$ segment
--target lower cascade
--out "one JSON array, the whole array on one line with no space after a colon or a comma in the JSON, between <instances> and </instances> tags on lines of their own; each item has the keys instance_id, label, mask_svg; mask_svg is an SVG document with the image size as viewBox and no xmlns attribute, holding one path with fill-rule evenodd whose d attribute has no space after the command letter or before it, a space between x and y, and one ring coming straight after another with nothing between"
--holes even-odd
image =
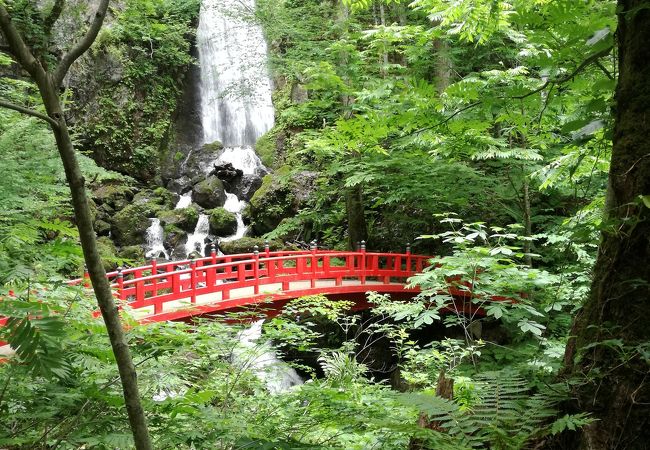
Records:
<instances>
[{"instance_id":1,"label":"lower cascade","mask_svg":"<svg viewBox=\"0 0 650 450\"><path fill-rule=\"evenodd\" d=\"M169 259L169 255L163 244L164 234L163 228L159 219L155 218L151 218L151 225L146 231L145 235L146 237L146 243L145 245L147 258L164 256L166 260Z\"/></svg>"},{"instance_id":2,"label":"lower cascade","mask_svg":"<svg viewBox=\"0 0 650 450\"><path fill-rule=\"evenodd\" d=\"M194 231L192 234L188 235L185 247L185 251L187 255L196 252L203 256L204 254L205 241L209 233L209 217L205 214L200 214Z\"/></svg>"},{"instance_id":3,"label":"lower cascade","mask_svg":"<svg viewBox=\"0 0 650 450\"><path fill-rule=\"evenodd\" d=\"M252 371L266 386L266 387L271 394L277 394L286 391L290 388L304 383L304 381L296 371L285 362L278 358L275 351L269 342L258 343L261 336L264 319L255 322L247 329L243 330L238 334L239 346L233 350L232 359L232 363L241 368Z\"/></svg>"}]
</instances>

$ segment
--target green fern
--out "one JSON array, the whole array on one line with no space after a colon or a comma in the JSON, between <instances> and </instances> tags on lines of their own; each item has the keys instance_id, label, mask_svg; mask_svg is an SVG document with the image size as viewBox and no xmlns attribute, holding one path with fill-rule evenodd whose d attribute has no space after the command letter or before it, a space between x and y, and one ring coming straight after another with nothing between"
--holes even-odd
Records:
<instances>
[{"instance_id":1,"label":"green fern","mask_svg":"<svg viewBox=\"0 0 650 450\"><path fill-rule=\"evenodd\" d=\"M461 409L456 402L431 395L410 393L400 395L400 401L404 404L410 406L426 414L430 421L439 423L439 427L460 447L502 449L520 449L533 438L546 432L543 425L557 413L554 407L555 398L541 393L531 394L527 381L514 372L505 370L477 375L474 381L481 386L478 390L481 394L477 402L468 409Z\"/></svg>"}]
</instances>

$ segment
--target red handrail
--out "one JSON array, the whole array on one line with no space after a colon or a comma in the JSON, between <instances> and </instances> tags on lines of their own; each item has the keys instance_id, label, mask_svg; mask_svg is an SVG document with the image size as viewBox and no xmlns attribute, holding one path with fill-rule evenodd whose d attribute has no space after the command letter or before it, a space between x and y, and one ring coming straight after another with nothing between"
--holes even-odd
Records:
<instances>
[{"instance_id":1,"label":"red handrail","mask_svg":"<svg viewBox=\"0 0 650 450\"><path fill-rule=\"evenodd\" d=\"M109 272L107 276L117 298L134 310L153 307L153 313L144 318L142 322L168 320L198 313L215 311L248 305L271 297L285 299L320 293L364 292L368 290L395 292L419 292L418 288L408 288L404 286L406 279L418 272L428 265L429 256L412 255L408 249L406 253L368 253L363 245L359 251L304 250L294 251L270 251L267 246L262 252L218 256L213 248L211 256L190 260L159 262L154 259L148 265ZM180 300L188 300L190 308L194 305L194 310L180 310L165 311L165 305ZM215 293L215 300L208 305L197 305L197 297ZM69 281L70 285L90 286L88 276L85 271L83 278ZM263 292L270 289L274 293L270 294Z\"/></svg>"},{"instance_id":2,"label":"red handrail","mask_svg":"<svg viewBox=\"0 0 650 450\"><path fill-rule=\"evenodd\" d=\"M164 305L175 301L189 299L191 304L196 304L198 296L220 293L220 298L214 302L222 302L232 299L234 290L251 289L238 298L239 302L228 302L227 307L241 306L258 301L263 287L276 285L276 291L282 291L286 294L293 292L294 296L306 295L342 287L346 279L364 287L368 280L380 285L403 284L407 278L422 270L428 264L429 256L388 253L370 253L363 250L355 252L342 252L311 250L309 251L269 252L219 256L150 265L109 274L109 278L115 274L113 285L117 290L117 296L135 310L154 306L153 316L163 313ZM318 286L319 280L329 280L334 286ZM291 286L296 282L309 282L304 286Z\"/></svg>"}]
</instances>

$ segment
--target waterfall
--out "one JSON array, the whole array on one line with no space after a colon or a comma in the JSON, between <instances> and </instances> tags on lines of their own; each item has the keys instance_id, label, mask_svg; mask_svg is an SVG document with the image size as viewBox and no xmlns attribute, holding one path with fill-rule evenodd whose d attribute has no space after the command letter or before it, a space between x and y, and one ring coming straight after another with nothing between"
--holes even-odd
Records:
<instances>
[{"instance_id":1,"label":"waterfall","mask_svg":"<svg viewBox=\"0 0 650 450\"><path fill-rule=\"evenodd\" d=\"M204 256L205 239L206 239L209 233L209 219L208 215L200 214L194 232L188 236L185 248L186 256L194 252L198 252L202 256Z\"/></svg>"},{"instance_id":2,"label":"waterfall","mask_svg":"<svg viewBox=\"0 0 650 450\"><path fill-rule=\"evenodd\" d=\"M241 368L251 370L259 378L263 381L271 394L276 394L287 390L292 387L303 383L302 379L295 370L286 363L278 358L275 350L268 342L264 343L258 343L261 336L263 320L260 320L253 323L250 328L243 330L238 334L239 346L233 350L232 362Z\"/></svg>"},{"instance_id":3,"label":"waterfall","mask_svg":"<svg viewBox=\"0 0 650 450\"><path fill-rule=\"evenodd\" d=\"M197 43L201 72L201 99L202 121L205 144L219 140L224 146L215 163L229 163L243 172L244 176L260 176L267 172L253 148L258 138L271 129L274 123L274 110L271 98L271 83L267 71L267 47L260 25L254 22L253 14L255 7L255 0L203 0L197 33ZM238 239L244 236L247 230L241 214L247 204L232 193L228 193L225 208L237 216L237 230L232 236L222 237L222 242ZM212 169L212 164L203 169L208 174Z\"/></svg>"},{"instance_id":4,"label":"waterfall","mask_svg":"<svg viewBox=\"0 0 650 450\"><path fill-rule=\"evenodd\" d=\"M187 193L182 195L181 195L176 205L175 204L175 209L179 209L186 208L190 206L192 202L192 193L191 191Z\"/></svg>"},{"instance_id":5,"label":"waterfall","mask_svg":"<svg viewBox=\"0 0 650 450\"><path fill-rule=\"evenodd\" d=\"M201 95L202 121L205 142L210 143L219 140L225 147L252 146L258 138L273 126L274 118L274 111L271 99L271 83L267 73L267 46L260 26L253 22L254 0L203 0L200 13L199 26L197 32L197 42L201 71Z\"/></svg>"},{"instance_id":6,"label":"waterfall","mask_svg":"<svg viewBox=\"0 0 650 450\"><path fill-rule=\"evenodd\" d=\"M151 224L146 231L145 238L146 236L145 243L146 252L145 256L148 258L154 257L158 257L162 254L167 259L169 259L169 255L166 250L163 243L164 237L164 232L160 220L156 218L151 218Z\"/></svg>"},{"instance_id":7,"label":"waterfall","mask_svg":"<svg viewBox=\"0 0 650 450\"><path fill-rule=\"evenodd\" d=\"M246 202L239 199L235 194L227 193L227 199L223 207L228 211L235 214L237 221L237 227L236 231L233 235L226 237L220 239L221 242L227 242L242 238L246 234L247 228L243 221L243 217L242 213L246 205Z\"/></svg>"}]
</instances>

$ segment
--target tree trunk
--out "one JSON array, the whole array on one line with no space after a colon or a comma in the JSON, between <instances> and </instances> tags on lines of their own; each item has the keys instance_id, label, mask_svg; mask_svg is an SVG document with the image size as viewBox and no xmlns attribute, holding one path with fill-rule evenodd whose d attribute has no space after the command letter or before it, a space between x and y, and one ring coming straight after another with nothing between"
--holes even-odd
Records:
<instances>
[{"instance_id":1,"label":"tree trunk","mask_svg":"<svg viewBox=\"0 0 650 450\"><path fill-rule=\"evenodd\" d=\"M136 449L149 450L153 448L151 444L144 412L141 404L136 371L120 319L118 309L114 301L112 290L108 281L105 270L98 251L85 186L85 181L80 169L59 100L54 87L50 86L41 92L49 117L58 118L59 126L54 131L57 147L64 166L67 181L70 188L75 217L85 261L95 295L105 323L118 368L123 390L123 394Z\"/></svg>"},{"instance_id":2,"label":"tree trunk","mask_svg":"<svg viewBox=\"0 0 650 450\"><path fill-rule=\"evenodd\" d=\"M363 193L361 185L346 190L346 206L348 222L348 245L350 249L355 250L357 242L367 241L367 227L365 219L365 212L363 200Z\"/></svg>"},{"instance_id":3,"label":"tree trunk","mask_svg":"<svg viewBox=\"0 0 650 450\"><path fill-rule=\"evenodd\" d=\"M565 357L568 371L583 382L576 390L577 410L590 412L597 421L584 428L572 448L593 449L642 449L650 443L650 369L647 356L650 331L647 318L650 307L650 209L640 197L650 195L650 66L650 0L619 0L618 44L620 76L616 92L615 121L612 156L606 205L607 225L602 234L590 295L575 323Z\"/></svg>"},{"instance_id":4,"label":"tree trunk","mask_svg":"<svg viewBox=\"0 0 650 450\"><path fill-rule=\"evenodd\" d=\"M30 75L37 85L48 116L2 101L0 105L38 117L48 122L52 128L71 194L74 211L84 257L97 301L105 322L120 376L127 411L135 445L138 450L151 450L152 446L143 409L141 405L137 381L137 376L113 296L98 250L85 188L85 182L78 163L59 97L59 88L71 65L84 53L88 50L96 38L101 27L108 8L109 0L101 0L90 26L84 36L59 60L55 69L50 72L36 58L13 23L10 13L0 1L0 30L11 51L10 53L18 64Z\"/></svg>"}]
</instances>

